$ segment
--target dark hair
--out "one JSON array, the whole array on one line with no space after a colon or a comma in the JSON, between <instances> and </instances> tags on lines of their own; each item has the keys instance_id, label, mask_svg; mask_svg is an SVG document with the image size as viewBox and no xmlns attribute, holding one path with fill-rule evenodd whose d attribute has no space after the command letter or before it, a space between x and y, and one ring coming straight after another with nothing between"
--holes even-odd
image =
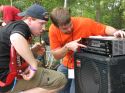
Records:
<instances>
[{"instance_id":1,"label":"dark hair","mask_svg":"<svg viewBox=\"0 0 125 93\"><path fill-rule=\"evenodd\" d=\"M54 9L53 9L50 15L51 20L53 24L57 27L62 26L60 25L65 25L69 23L70 23L71 19L70 12L70 10L66 8L59 7Z\"/></svg>"}]
</instances>

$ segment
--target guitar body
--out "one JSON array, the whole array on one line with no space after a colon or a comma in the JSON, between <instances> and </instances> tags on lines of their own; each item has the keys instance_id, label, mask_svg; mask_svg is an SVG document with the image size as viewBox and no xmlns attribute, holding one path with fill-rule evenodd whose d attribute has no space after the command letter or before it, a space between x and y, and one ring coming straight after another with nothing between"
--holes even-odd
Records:
<instances>
[{"instance_id":1,"label":"guitar body","mask_svg":"<svg viewBox=\"0 0 125 93\"><path fill-rule=\"evenodd\" d=\"M15 77L18 79L22 79L22 76L20 74L25 71L25 70L28 66L27 62L24 61L17 53L14 47L11 45L10 52L10 60L9 69L10 71L7 76L6 80L7 81L0 84L1 87L5 87L5 86L9 85L14 81Z\"/></svg>"}]
</instances>

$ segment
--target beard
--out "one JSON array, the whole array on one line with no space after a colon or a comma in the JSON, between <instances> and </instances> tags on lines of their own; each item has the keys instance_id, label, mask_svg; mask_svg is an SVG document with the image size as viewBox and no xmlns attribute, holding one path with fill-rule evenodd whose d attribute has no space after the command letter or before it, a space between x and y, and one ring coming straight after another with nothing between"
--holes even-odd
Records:
<instances>
[{"instance_id":1,"label":"beard","mask_svg":"<svg viewBox=\"0 0 125 93\"><path fill-rule=\"evenodd\" d=\"M73 31L73 27L71 30L63 32L66 34L71 34Z\"/></svg>"}]
</instances>

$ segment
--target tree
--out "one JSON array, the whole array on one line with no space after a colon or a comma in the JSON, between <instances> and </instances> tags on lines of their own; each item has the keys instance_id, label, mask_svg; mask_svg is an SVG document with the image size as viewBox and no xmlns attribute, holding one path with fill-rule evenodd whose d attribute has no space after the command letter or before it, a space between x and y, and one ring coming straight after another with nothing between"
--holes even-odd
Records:
<instances>
[{"instance_id":1,"label":"tree","mask_svg":"<svg viewBox=\"0 0 125 93\"><path fill-rule=\"evenodd\" d=\"M49 12L52 11L53 8L58 7L65 7L70 8L71 12L73 16L82 16L91 18L103 23L106 24L113 26L117 28L123 28L125 25L125 0L13 0L13 5L17 6L18 7L23 10L25 9L34 3L38 3L44 6ZM10 6L10 0L1 0L1 3L4 4L9 4ZM50 20L47 26L47 28L48 28L51 22Z\"/></svg>"}]
</instances>

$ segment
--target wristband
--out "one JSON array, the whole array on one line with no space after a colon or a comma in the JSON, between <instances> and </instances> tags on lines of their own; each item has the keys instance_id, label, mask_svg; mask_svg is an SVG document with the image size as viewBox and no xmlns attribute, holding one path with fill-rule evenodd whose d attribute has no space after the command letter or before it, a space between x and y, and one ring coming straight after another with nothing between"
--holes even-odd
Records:
<instances>
[{"instance_id":1,"label":"wristband","mask_svg":"<svg viewBox=\"0 0 125 93\"><path fill-rule=\"evenodd\" d=\"M33 71L37 71L37 69L33 68L30 64L29 68Z\"/></svg>"}]
</instances>

